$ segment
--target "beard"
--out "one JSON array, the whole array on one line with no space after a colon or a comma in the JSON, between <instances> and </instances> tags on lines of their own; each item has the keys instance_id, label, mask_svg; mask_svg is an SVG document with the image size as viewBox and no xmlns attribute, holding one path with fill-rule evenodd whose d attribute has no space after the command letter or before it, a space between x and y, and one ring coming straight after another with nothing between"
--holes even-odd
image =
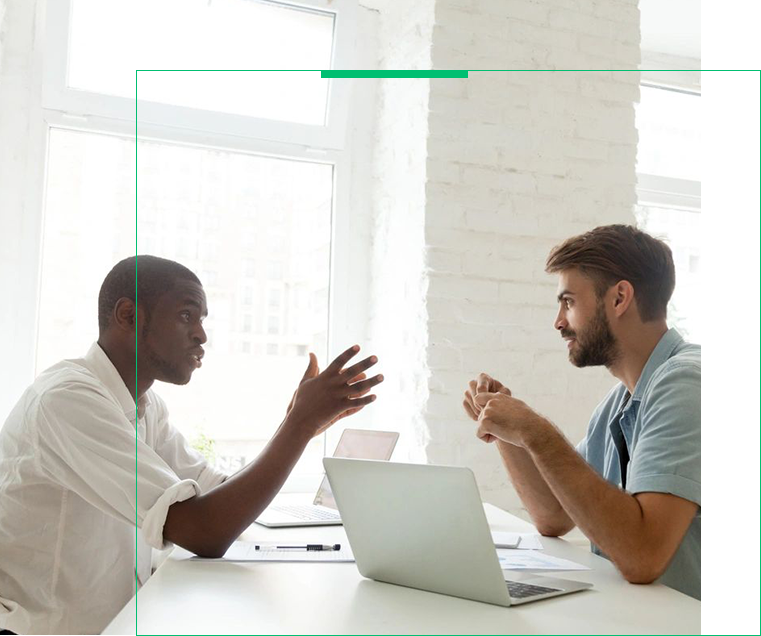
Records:
<instances>
[{"instance_id":1,"label":"beard","mask_svg":"<svg viewBox=\"0 0 761 636\"><path fill-rule=\"evenodd\" d=\"M596 312L587 326L577 332L566 330L561 331L561 336L575 338L575 347L569 351L569 359L572 364L578 367L597 366L611 367L619 355L618 344L609 323L602 304L598 304Z\"/></svg>"},{"instance_id":2,"label":"beard","mask_svg":"<svg viewBox=\"0 0 761 636\"><path fill-rule=\"evenodd\" d=\"M142 360L142 368L147 367L151 369L151 375L162 381L173 384L182 385L187 384L190 378L187 374L184 373L175 365L161 356L147 341L147 337L149 333L147 323L142 330L142 342L139 343L137 351L138 358Z\"/></svg>"}]
</instances>

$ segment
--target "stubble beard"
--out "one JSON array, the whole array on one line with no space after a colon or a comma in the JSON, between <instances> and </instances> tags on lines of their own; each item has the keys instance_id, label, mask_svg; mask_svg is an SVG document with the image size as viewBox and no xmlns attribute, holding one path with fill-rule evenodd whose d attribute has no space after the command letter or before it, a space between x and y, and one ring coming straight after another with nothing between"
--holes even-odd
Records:
<instances>
[{"instance_id":1,"label":"stubble beard","mask_svg":"<svg viewBox=\"0 0 761 636\"><path fill-rule=\"evenodd\" d=\"M149 332L147 323L143 328L142 333L142 342L138 343L137 353L138 357L142 358L144 365L150 369L153 376L158 380L178 385L183 385L188 383L190 378L186 376L174 365L159 355L149 343L147 339Z\"/></svg>"}]
</instances>

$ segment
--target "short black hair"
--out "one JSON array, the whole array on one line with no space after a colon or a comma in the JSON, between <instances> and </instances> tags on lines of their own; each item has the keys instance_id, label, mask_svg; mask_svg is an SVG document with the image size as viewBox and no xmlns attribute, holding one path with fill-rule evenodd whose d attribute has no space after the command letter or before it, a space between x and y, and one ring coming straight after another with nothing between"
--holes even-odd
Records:
<instances>
[{"instance_id":1,"label":"short black hair","mask_svg":"<svg viewBox=\"0 0 761 636\"><path fill-rule=\"evenodd\" d=\"M106 276L100 290L98 300L98 319L99 329L102 334L108 327L114 307L120 298L128 298L137 304L138 300L149 315L157 300L165 293L172 290L178 280L186 280L201 284L197 276L188 268L174 261L150 255L137 255L125 259L117 263Z\"/></svg>"}]
</instances>

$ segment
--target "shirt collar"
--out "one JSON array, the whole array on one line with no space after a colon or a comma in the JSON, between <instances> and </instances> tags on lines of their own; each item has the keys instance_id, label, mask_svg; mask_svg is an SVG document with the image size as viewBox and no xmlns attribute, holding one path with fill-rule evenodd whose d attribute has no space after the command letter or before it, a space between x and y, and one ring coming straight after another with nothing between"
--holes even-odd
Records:
<instances>
[{"instance_id":1,"label":"shirt collar","mask_svg":"<svg viewBox=\"0 0 761 636\"><path fill-rule=\"evenodd\" d=\"M118 371L99 344L95 342L90 348L85 358L89 368L103 383L109 391L117 400L127 417L134 423L137 418L143 418L146 407L151 403L148 391L136 403Z\"/></svg>"},{"instance_id":2,"label":"shirt collar","mask_svg":"<svg viewBox=\"0 0 761 636\"><path fill-rule=\"evenodd\" d=\"M662 337L650 355L635 386L629 406L636 401L641 401L644 391L648 384L650 379L657 369L672 356L675 349L684 342L682 337L676 329L670 328Z\"/></svg>"}]
</instances>

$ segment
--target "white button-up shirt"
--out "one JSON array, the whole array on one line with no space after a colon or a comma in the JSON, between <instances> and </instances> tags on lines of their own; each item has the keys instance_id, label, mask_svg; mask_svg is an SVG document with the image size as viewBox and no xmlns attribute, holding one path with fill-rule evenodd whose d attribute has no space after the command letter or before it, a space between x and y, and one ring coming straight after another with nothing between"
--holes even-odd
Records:
<instances>
[{"instance_id":1,"label":"white button-up shirt","mask_svg":"<svg viewBox=\"0 0 761 636\"><path fill-rule=\"evenodd\" d=\"M210 466L168 422L167 406L150 390L136 404L117 370L96 342L83 359L65 360L42 373L21 397L0 431L0 628L23 634L100 633L151 573L151 548L163 549L169 546L163 539L163 529L169 505L213 488L226 478Z\"/></svg>"}]
</instances>

